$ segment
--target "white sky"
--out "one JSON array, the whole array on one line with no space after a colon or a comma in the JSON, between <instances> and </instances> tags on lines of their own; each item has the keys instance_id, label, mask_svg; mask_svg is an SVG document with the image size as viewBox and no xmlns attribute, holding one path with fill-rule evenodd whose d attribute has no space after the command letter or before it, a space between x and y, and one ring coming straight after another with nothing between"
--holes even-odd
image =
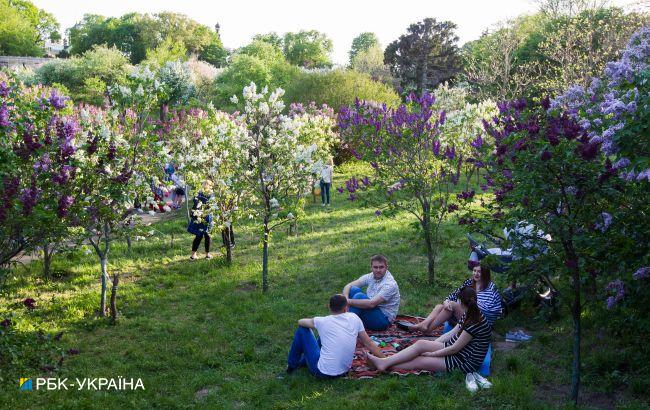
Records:
<instances>
[{"instance_id":1,"label":"white sky","mask_svg":"<svg viewBox=\"0 0 650 410\"><path fill-rule=\"evenodd\" d=\"M374 0L214 0L210 1L174 0L97 0L93 1L71 0L31 0L35 5L53 14L65 30L81 20L84 14L95 14L118 17L129 12L152 13L167 11L182 13L201 23L213 27L216 22L221 26L220 34L224 45L229 48L236 48L249 43L253 35L273 31L283 34L288 31L294 31L315 29L328 35L334 42L333 62L346 65L352 40L363 31L375 32L384 47L404 33L409 25L428 17L452 21L458 25L457 34L460 38L460 44L478 38L485 29L498 22L525 13L533 13L537 8L532 0L396 0L388 1ZM613 4L622 5L637 2L639 0L614 0Z\"/></svg>"}]
</instances>

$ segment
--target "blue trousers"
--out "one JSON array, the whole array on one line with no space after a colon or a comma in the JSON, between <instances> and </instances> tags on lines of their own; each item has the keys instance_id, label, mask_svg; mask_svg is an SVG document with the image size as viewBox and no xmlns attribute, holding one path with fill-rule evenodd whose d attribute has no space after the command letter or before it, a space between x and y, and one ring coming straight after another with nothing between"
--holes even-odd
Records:
<instances>
[{"instance_id":1,"label":"blue trousers","mask_svg":"<svg viewBox=\"0 0 650 410\"><path fill-rule=\"evenodd\" d=\"M324 378L338 377L324 374L317 367L320 356L320 342L315 337L310 328L300 327L295 332L293 341L287 359L289 369L292 370L302 367L307 366L311 374L317 377Z\"/></svg>"},{"instance_id":2,"label":"blue trousers","mask_svg":"<svg viewBox=\"0 0 650 410\"><path fill-rule=\"evenodd\" d=\"M375 330L385 330L390 326L390 322L380 309L378 306L371 309L364 309L356 307L350 307L349 311L360 317L366 329ZM350 289L349 296L350 299L370 299L359 287L354 286Z\"/></svg>"},{"instance_id":3,"label":"blue trousers","mask_svg":"<svg viewBox=\"0 0 650 410\"><path fill-rule=\"evenodd\" d=\"M322 204L330 204L330 191L331 183L326 183L321 180L320 184Z\"/></svg>"}]
</instances>

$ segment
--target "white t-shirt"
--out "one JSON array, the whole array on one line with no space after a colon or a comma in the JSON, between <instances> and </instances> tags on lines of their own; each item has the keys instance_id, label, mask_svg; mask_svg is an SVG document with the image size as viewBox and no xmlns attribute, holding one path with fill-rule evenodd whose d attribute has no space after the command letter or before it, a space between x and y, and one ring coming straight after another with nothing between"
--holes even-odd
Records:
<instances>
[{"instance_id":1,"label":"white t-shirt","mask_svg":"<svg viewBox=\"0 0 650 410\"><path fill-rule=\"evenodd\" d=\"M321 341L322 346L318 363L318 369L324 374L332 376L337 376L346 372L350 369L354 355L356 344L358 334L365 330L361 319L355 314L348 312L332 315L324 317L314 317L314 323Z\"/></svg>"},{"instance_id":2,"label":"white t-shirt","mask_svg":"<svg viewBox=\"0 0 650 410\"><path fill-rule=\"evenodd\" d=\"M331 183L333 174L333 167L330 165L326 165L322 168L321 173L321 177L324 183Z\"/></svg>"}]
</instances>

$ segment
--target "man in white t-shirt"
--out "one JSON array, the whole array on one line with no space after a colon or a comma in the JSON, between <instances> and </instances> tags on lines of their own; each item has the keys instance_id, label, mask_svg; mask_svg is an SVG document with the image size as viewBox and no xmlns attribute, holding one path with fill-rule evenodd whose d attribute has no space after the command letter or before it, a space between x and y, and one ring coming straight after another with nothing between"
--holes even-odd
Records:
<instances>
[{"instance_id":1,"label":"man in white t-shirt","mask_svg":"<svg viewBox=\"0 0 650 410\"><path fill-rule=\"evenodd\" d=\"M384 255L378 254L371 257L371 266L372 272L361 277L345 286L342 293L347 297L350 307L350 312L357 314L362 320L365 327L372 330L386 330L397 316L400 302L400 295L398 286L392 275L388 270L388 261ZM366 293L362 292L362 287L367 287Z\"/></svg>"},{"instance_id":2,"label":"man in white t-shirt","mask_svg":"<svg viewBox=\"0 0 650 410\"><path fill-rule=\"evenodd\" d=\"M331 297L329 304L331 315L323 317L305 318L298 321L299 327L295 334L288 357L287 374L300 367L307 366L314 376L325 378L339 377L347 374L351 366L358 337L369 351L374 355L384 356L365 331L362 323L358 316L348 312L347 298L339 293ZM312 329L318 330L319 341L315 338Z\"/></svg>"}]
</instances>

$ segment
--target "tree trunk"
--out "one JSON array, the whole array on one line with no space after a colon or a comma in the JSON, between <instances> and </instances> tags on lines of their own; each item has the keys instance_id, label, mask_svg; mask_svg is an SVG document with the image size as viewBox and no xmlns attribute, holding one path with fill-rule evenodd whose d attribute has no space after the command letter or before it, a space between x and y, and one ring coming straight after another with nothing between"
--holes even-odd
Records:
<instances>
[{"instance_id":1,"label":"tree trunk","mask_svg":"<svg viewBox=\"0 0 650 410\"><path fill-rule=\"evenodd\" d=\"M131 235L129 234L127 234L126 238L127 246L127 250L129 254L132 252L132 244Z\"/></svg>"},{"instance_id":2,"label":"tree trunk","mask_svg":"<svg viewBox=\"0 0 650 410\"><path fill-rule=\"evenodd\" d=\"M424 204L423 207L424 209L422 223L423 233L427 250L428 268L428 281L430 285L434 285L435 277L435 247L433 241L431 229L431 224L429 208L429 204Z\"/></svg>"},{"instance_id":3,"label":"tree trunk","mask_svg":"<svg viewBox=\"0 0 650 410\"><path fill-rule=\"evenodd\" d=\"M573 351L572 374L571 398L577 407L580 383L581 342L581 296L579 268L577 266L572 269L572 282L571 286L574 293L574 299L571 307L572 317L574 325L573 334ZM573 255L574 260L578 259Z\"/></svg>"},{"instance_id":4,"label":"tree trunk","mask_svg":"<svg viewBox=\"0 0 650 410\"><path fill-rule=\"evenodd\" d=\"M263 259L262 280L262 284L263 292L266 292L268 289L268 247L269 237L268 218L269 217L265 216L264 225L263 248Z\"/></svg>"},{"instance_id":5,"label":"tree trunk","mask_svg":"<svg viewBox=\"0 0 650 410\"><path fill-rule=\"evenodd\" d=\"M103 317L105 316L106 304L106 300L107 274L107 257L104 253L100 260L101 270L101 285L100 308L100 316Z\"/></svg>"},{"instance_id":6,"label":"tree trunk","mask_svg":"<svg viewBox=\"0 0 650 410\"><path fill-rule=\"evenodd\" d=\"M44 251L43 260L43 271L44 277L48 278L51 277L51 264L54 251L54 246L47 241L45 241L43 245L43 253Z\"/></svg>"},{"instance_id":7,"label":"tree trunk","mask_svg":"<svg viewBox=\"0 0 650 410\"><path fill-rule=\"evenodd\" d=\"M189 223L191 219L190 216L190 211L189 204L190 196L189 185L186 184L185 189L185 207L186 213L187 223Z\"/></svg>"},{"instance_id":8,"label":"tree trunk","mask_svg":"<svg viewBox=\"0 0 650 410\"><path fill-rule=\"evenodd\" d=\"M111 294L110 302L111 322L112 324L116 324L118 318L118 314L116 306L116 299L117 291L119 283L119 274L115 274L113 277L113 284Z\"/></svg>"}]
</instances>

